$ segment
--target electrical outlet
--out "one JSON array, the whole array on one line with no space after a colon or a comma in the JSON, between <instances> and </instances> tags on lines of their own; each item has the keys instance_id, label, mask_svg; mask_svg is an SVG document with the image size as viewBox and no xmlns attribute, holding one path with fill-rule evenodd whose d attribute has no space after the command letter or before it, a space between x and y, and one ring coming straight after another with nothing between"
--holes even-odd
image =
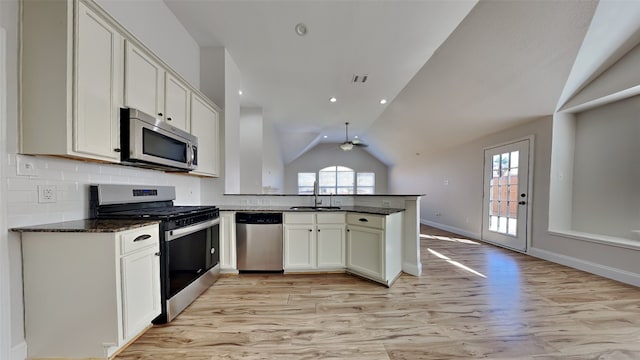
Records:
<instances>
[{"instance_id":1,"label":"electrical outlet","mask_svg":"<svg viewBox=\"0 0 640 360\"><path fill-rule=\"evenodd\" d=\"M55 203L57 200L56 187L53 185L39 185L38 188L38 202L41 203Z\"/></svg>"},{"instance_id":2,"label":"electrical outlet","mask_svg":"<svg viewBox=\"0 0 640 360\"><path fill-rule=\"evenodd\" d=\"M386 200L383 200L382 202L382 206L385 207L390 207L391 205L390 201Z\"/></svg>"},{"instance_id":3,"label":"electrical outlet","mask_svg":"<svg viewBox=\"0 0 640 360\"><path fill-rule=\"evenodd\" d=\"M437 210L434 214L436 215L434 216L442 216L442 213L438 211Z\"/></svg>"},{"instance_id":4,"label":"electrical outlet","mask_svg":"<svg viewBox=\"0 0 640 360\"><path fill-rule=\"evenodd\" d=\"M16 166L16 172L18 176L37 176L35 164L33 162L25 160L25 159L20 156L17 157Z\"/></svg>"},{"instance_id":5,"label":"electrical outlet","mask_svg":"<svg viewBox=\"0 0 640 360\"><path fill-rule=\"evenodd\" d=\"M342 203L343 202L339 199L335 199L334 197L333 204L334 205L341 205Z\"/></svg>"}]
</instances>

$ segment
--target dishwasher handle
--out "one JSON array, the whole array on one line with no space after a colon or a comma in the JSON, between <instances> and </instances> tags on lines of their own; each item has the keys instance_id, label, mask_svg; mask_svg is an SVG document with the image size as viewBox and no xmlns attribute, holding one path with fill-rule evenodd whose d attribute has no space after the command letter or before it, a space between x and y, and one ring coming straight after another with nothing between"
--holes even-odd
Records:
<instances>
[{"instance_id":1,"label":"dishwasher handle","mask_svg":"<svg viewBox=\"0 0 640 360\"><path fill-rule=\"evenodd\" d=\"M262 225L275 224L282 224L282 213L246 213L240 212L236 214L236 224L258 224Z\"/></svg>"}]
</instances>

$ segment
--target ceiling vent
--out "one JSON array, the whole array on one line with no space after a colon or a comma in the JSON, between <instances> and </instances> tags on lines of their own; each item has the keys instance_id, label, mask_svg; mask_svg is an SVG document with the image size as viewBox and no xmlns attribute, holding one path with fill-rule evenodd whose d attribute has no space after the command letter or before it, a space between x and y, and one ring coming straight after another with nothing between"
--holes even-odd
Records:
<instances>
[{"instance_id":1,"label":"ceiling vent","mask_svg":"<svg viewBox=\"0 0 640 360\"><path fill-rule=\"evenodd\" d=\"M352 83L357 84L362 84L366 82L368 78L368 75L366 74L354 74L352 78Z\"/></svg>"}]
</instances>

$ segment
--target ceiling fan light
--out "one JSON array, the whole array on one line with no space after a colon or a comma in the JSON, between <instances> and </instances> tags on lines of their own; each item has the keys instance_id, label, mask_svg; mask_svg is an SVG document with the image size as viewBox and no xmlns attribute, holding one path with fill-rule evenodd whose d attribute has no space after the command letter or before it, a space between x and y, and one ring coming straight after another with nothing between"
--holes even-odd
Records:
<instances>
[{"instance_id":1,"label":"ceiling fan light","mask_svg":"<svg viewBox=\"0 0 640 360\"><path fill-rule=\"evenodd\" d=\"M340 148L345 151L347 151L352 150L352 149L354 145L351 143L344 143L340 145Z\"/></svg>"}]
</instances>

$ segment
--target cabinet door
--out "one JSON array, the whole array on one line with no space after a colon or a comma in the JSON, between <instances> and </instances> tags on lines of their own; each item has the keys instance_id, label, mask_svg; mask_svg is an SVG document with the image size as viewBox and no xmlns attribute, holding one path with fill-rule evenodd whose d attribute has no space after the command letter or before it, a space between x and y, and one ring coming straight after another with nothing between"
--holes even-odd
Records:
<instances>
[{"instance_id":1,"label":"cabinet door","mask_svg":"<svg viewBox=\"0 0 640 360\"><path fill-rule=\"evenodd\" d=\"M384 256L384 231L382 230L356 226L349 226L347 230L347 239L348 255L347 268L361 274L372 278L376 280L385 281Z\"/></svg>"},{"instance_id":2,"label":"cabinet door","mask_svg":"<svg viewBox=\"0 0 640 360\"><path fill-rule=\"evenodd\" d=\"M313 225L284 225L284 266L285 270L298 269L311 269L315 267L315 235Z\"/></svg>"},{"instance_id":3,"label":"cabinet door","mask_svg":"<svg viewBox=\"0 0 640 360\"><path fill-rule=\"evenodd\" d=\"M317 225L317 268L344 268L346 264L346 259L345 230L345 226L341 225Z\"/></svg>"},{"instance_id":4,"label":"cabinet door","mask_svg":"<svg viewBox=\"0 0 640 360\"><path fill-rule=\"evenodd\" d=\"M204 175L208 175L216 177L219 176L219 120L217 111L209 105L197 95L193 94L191 102L191 134L198 136L198 169L192 173Z\"/></svg>"},{"instance_id":5,"label":"cabinet door","mask_svg":"<svg viewBox=\"0 0 640 360\"><path fill-rule=\"evenodd\" d=\"M76 99L76 110L73 129L73 151L94 156L101 159L119 160L119 154L116 149L119 148L119 105L121 101L120 62L122 37L117 31L83 4L79 3L76 57L75 91Z\"/></svg>"},{"instance_id":6,"label":"cabinet door","mask_svg":"<svg viewBox=\"0 0 640 360\"><path fill-rule=\"evenodd\" d=\"M221 270L237 270L236 240L235 235L235 212L220 212L220 266Z\"/></svg>"},{"instance_id":7,"label":"cabinet door","mask_svg":"<svg viewBox=\"0 0 640 360\"><path fill-rule=\"evenodd\" d=\"M161 311L160 304L160 287L159 258L156 254L158 250L156 247L150 247L143 250L122 257L121 261L122 287L123 334L125 342L136 335L152 322L154 318L159 315Z\"/></svg>"},{"instance_id":8,"label":"cabinet door","mask_svg":"<svg viewBox=\"0 0 640 360\"><path fill-rule=\"evenodd\" d=\"M189 115L190 91L187 85L167 72L165 76L164 100L165 106L165 120L171 125L188 132L189 130Z\"/></svg>"},{"instance_id":9,"label":"cabinet door","mask_svg":"<svg viewBox=\"0 0 640 360\"><path fill-rule=\"evenodd\" d=\"M138 109L153 116L163 118L164 98L163 93L163 87L164 69L149 56L130 42L126 41L125 68L125 82L124 87L125 101L125 105L129 107Z\"/></svg>"}]
</instances>

